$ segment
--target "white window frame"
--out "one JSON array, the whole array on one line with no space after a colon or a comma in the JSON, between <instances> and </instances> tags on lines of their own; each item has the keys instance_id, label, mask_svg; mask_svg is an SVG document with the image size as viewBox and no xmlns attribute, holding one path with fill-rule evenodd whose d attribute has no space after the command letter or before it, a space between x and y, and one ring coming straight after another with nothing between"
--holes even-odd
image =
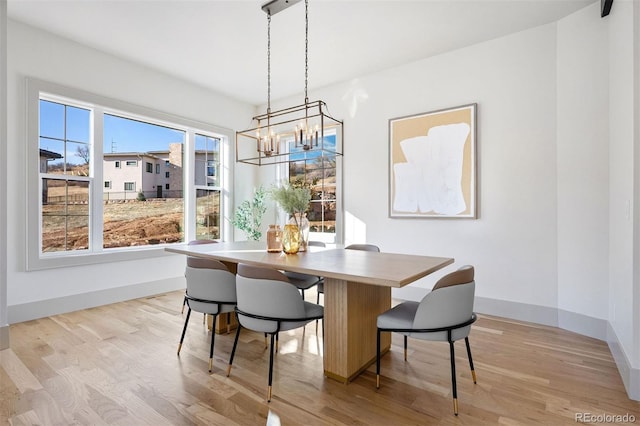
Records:
<instances>
[{"instance_id":1,"label":"white window frame","mask_svg":"<svg viewBox=\"0 0 640 426\"><path fill-rule=\"evenodd\" d=\"M195 239L195 188L192 177L195 158L194 151L194 134L204 133L221 139L221 160L225 165L221 177L221 240L229 241L234 233L231 223L233 205L231 201L230 190L233 186L233 151L230 146L234 138L234 130L169 114L73 88L33 78L26 78L27 130L28 157L27 164L27 259L26 270L35 270L166 256L165 247L172 244L165 244L103 249L102 233L103 225L102 197L103 185L96 186L96 182L103 182L103 114L113 114L167 127L177 128L186 131L184 179L184 241ZM41 240L41 176L39 166L39 103L41 98L92 110L92 137L91 162L93 183L90 187L91 204L89 208L90 220L90 250L42 253Z\"/></svg>"}]
</instances>

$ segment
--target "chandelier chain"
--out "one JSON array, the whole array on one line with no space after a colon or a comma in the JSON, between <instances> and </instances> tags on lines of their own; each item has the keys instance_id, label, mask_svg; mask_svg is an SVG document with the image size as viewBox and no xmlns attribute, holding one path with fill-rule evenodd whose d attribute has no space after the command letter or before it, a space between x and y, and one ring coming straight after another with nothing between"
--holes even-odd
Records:
<instances>
[{"instance_id":1,"label":"chandelier chain","mask_svg":"<svg viewBox=\"0 0 640 426\"><path fill-rule=\"evenodd\" d=\"M271 84L271 54L270 56L271 50L271 29L270 31L271 23L271 13L269 12L267 13L268 19L268 29L267 52L267 60L268 64L267 69L267 89L268 93L267 98L267 112L270 113L270 106Z\"/></svg>"},{"instance_id":2,"label":"chandelier chain","mask_svg":"<svg viewBox=\"0 0 640 426\"><path fill-rule=\"evenodd\" d=\"M304 90L305 94L305 103L308 103L308 45L308 30L309 26L308 9L308 0L305 0L305 86Z\"/></svg>"}]
</instances>

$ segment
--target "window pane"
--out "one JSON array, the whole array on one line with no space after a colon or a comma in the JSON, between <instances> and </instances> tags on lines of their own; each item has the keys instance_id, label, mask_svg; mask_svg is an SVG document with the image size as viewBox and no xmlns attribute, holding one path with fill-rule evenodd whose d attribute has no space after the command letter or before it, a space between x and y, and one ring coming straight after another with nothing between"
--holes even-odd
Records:
<instances>
[{"instance_id":1,"label":"window pane","mask_svg":"<svg viewBox=\"0 0 640 426\"><path fill-rule=\"evenodd\" d=\"M90 111L88 110L70 106L66 106L66 139L77 142L89 143L90 139Z\"/></svg>"},{"instance_id":2,"label":"window pane","mask_svg":"<svg viewBox=\"0 0 640 426\"><path fill-rule=\"evenodd\" d=\"M40 144L39 157L40 165L39 169L41 173L64 174L64 167L65 163L64 159L65 145L63 141L55 140L43 137L40 137Z\"/></svg>"},{"instance_id":3,"label":"window pane","mask_svg":"<svg viewBox=\"0 0 640 426\"><path fill-rule=\"evenodd\" d=\"M196 134L195 141L195 177L194 184L200 186L220 186L219 177L220 139L204 135Z\"/></svg>"},{"instance_id":4,"label":"window pane","mask_svg":"<svg viewBox=\"0 0 640 426\"><path fill-rule=\"evenodd\" d=\"M90 161L90 137L91 111L63 104L40 100L40 137L39 141L40 155L40 173L49 173L68 174L79 176L88 176Z\"/></svg>"},{"instance_id":5,"label":"window pane","mask_svg":"<svg viewBox=\"0 0 640 426\"><path fill-rule=\"evenodd\" d=\"M198 189L196 192L196 239L220 239L220 191L216 190L208 190Z\"/></svg>"},{"instance_id":6,"label":"window pane","mask_svg":"<svg viewBox=\"0 0 640 426\"><path fill-rule=\"evenodd\" d=\"M89 176L90 149L87 144L82 143L66 142L66 153L67 165L66 163L67 174L79 176Z\"/></svg>"},{"instance_id":7,"label":"window pane","mask_svg":"<svg viewBox=\"0 0 640 426\"><path fill-rule=\"evenodd\" d=\"M42 179L42 251L47 252L77 250L89 249L89 182L71 181L59 179Z\"/></svg>"},{"instance_id":8,"label":"window pane","mask_svg":"<svg viewBox=\"0 0 640 426\"><path fill-rule=\"evenodd\" d=\"M64 139L65 117L64 119L65 110L64 106L65 105L44 100L40 100L40 135L50 138Z\"/></svg>"},{"instance_id":9,"label":"window pane","mask_svg":"<svg viewBox=\"0 0 640 426\"><path fill-rule=\"evenodd\" d=\"M104 120L104 180L112 182L110 188L104 188L103 197L104 201L103 232L104 247L108 248L179 242L184 240L184 210L182 173L185 132L170 128L105 113ZM168 176L151 172L155 163L157 172L163 162L171 172ZM116 167L117 161L121 164L120 168Z\"/></svg>"},{"instance_id":10,"label":"window pane","mask_svg":"<svg viewBox=\"0 0 640 426\"><path fill-rule=\"evenodd\" d=\"M310 222L310 232L318 232L335 233L336 219L336 162L335 157L324 157L313 151L304 151L300 148L292 148L293 157L301 160L289 163L289 179L292 184L310 187L311 193L311 204L307 216ZM325 147L330 142L335 143L335 135L325 136Z\"/></svg>"}]
</instances>

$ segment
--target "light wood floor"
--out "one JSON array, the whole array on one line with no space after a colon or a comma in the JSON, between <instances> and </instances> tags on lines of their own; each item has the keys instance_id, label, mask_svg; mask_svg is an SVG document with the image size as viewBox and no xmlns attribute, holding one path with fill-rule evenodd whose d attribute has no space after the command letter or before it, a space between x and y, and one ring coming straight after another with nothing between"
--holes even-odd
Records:
<instances>
[{"instance_id":1,"label":"light wood floor","mask_svg":"<svg viewBox=\"0 0 640 426\"><path fill-rule=\"evenodd\" d=\"M184 317L181 313L182 291L11 325L11 348L0 352L0 419L3 424L24 425L129 425L212 425L264 425L270 410L278 416L283 425L337 425L516 424L575 425L576 413L599 415L632 415L640 424L640 403L628 399L606 343L557 329L481 315L470 335L478 382L476 386L472 382L463 342L456 345L460 415L455 418L452 413L448 344L409 340L409 362L402 361L402 337L394 334L392 349L382 360L382 387L376 391L374 366L347 386L322 377L322 339L316 336L313 323L305 329L280 335L280 350L275 360L274 395L270 404L265 401L268 361L263 335L243 331L230 378L225 373L234 335L217 335L213 374L207 373L209 336L200 314L193 314L180 358L175 355ZM315 300L315 295L308 291L307 300Z\"/></svg>"}]
</instances>

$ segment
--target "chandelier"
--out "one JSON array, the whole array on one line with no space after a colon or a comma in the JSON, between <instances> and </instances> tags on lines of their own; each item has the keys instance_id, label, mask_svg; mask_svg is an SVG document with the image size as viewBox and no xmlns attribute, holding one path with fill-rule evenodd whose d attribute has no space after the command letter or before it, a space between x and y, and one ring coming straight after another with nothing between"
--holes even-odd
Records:
<instances>
[{"instance_id":1,"label":"chandelier","mask_svg":"<svg viewBox=\"0 0 640 426\"><path fill-rule=\"evenodd\" d=\"M267 112L253 117L251 128L236 132L236 161L259 166L309 160L321 161L334 159L342 155L343 123L328 114L326 103L320 100L308 101L308 0L305 0L305 72L304 103L271 112L271 16L300 1L301 0L271 0L261 6L267 17Z\"/></svg>"}]
</instances>

